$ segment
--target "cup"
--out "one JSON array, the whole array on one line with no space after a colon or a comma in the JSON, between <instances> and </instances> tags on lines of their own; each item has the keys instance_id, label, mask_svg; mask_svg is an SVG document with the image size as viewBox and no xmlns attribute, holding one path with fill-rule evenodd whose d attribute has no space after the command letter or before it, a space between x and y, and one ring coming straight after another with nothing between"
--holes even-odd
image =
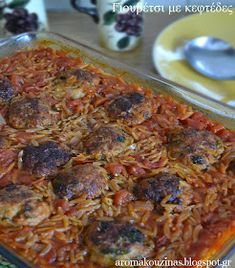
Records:
<instances>
[{"instance_id":1,"label":"cup","mask_svg":"<svg viewBox=\"0 0 235 268\"><path fill-rule=\"evenodd\" d=\"M143 25L144 21L141 7L143 4L144 0L105 0L88 1L80 0L71 0L71 4L77 11L85 13L89 15L93 18L94 22L98 24L98 29L99 39L102 45L107 48L114 51L128 51L133 49L139 44L143 30Z\"/></svg>"},{"instance_id":2,"label":"cup","mask_svg":"<svg viewBox=\"0 0 235 268\"><path fill-rule=\"evenodd\" d=\"M48 26L45 5L43 0L29 0L25 1L19 0L20 1L8 0L6 1L0 0L0 38L5 38L12 35L21 33L29 31L34 31L38 30L39 31L48 30Z\"/></svg>"}]
</instances>

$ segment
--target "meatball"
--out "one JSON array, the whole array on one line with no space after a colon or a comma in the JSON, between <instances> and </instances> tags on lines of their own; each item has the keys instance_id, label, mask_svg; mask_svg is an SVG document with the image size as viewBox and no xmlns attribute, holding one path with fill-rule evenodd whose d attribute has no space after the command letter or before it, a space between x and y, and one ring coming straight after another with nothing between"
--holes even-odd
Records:
<instances>
[{"instance_id":1,"label":"meatball","mask_svg":"<svg viewBox=\"0 0 235 268\"><path fill-rule=\"evenodd\" d=\"M229 173L233 174L234 177L235 174L235 160L233 161L229 164L228 169L227 169Z\"/></svg>"},{"instance_id":2,"label":"meatball","mask_svg":"<svg viewBox=\"0 0 235 268\"><path fill-rule=\"evenodd\" d=\"M34 226L38 224L42 221L50 216L50 205L43 201L42 196L36 193L27 186L11 184L0 190L0 220L17 224Z\"/></svg>"},{"instance_id":3,"label":"meatball","mask_svg":"<svg viewBox=\"0 0 235 268\"><path fill-rule=\"evenodd\" d=\"M8 121L11 126L17 129L25 128L29 128L44 127L51 125L56 121L56 117L50 113L50 106L45 102L47 101L43 101L38 98L34 97L20 97L11 102L9 109Z\"/></svg>"},{"instance_id":4,"label":"meatball","mask_svg":"<svg viewBox=\"0 0 235 268\"><path fill-rule=\"evenodd\" d=\"M79 80L85 80L89 82L91 82L93 78L93 74L90 72L86 70L81 69L77 69L71 72L71 74L75 76L77 76L75 77Z\"/></svg>"},{"instance_id":5,"label":"meatball","mask_svg":"<svg viewBox=\"0 0 235 268\"><path fill-rule=\"evenodd\" d=\"M9 80L5 79L1 79L0 82L0 104L5 104L9 102L15 95L16 94L15 90L11 84Z\"/></svg>"},{"instance_id":6,"label":"meatball","mask_svg":"<svg viewBox=\"0 0 235 268\"><path fill-rule=\"evenodd\" d=\"M168 173L160 173L152 177L146 178L141 180L134 188L134 194L135 194L137 198L145 200L150 200L157 204L160 204L163 199L168 196L169 196L168 203L177 203L179 202L178 197L181 192L180 185L180 179L178 176Z\"/></svg>"},{"instance_id":7,"label":"meatball","mask_svg":"<svg viewBox=\"0 0 235 268\"><path fill-rule=\"evenodd\" d=\"M68 171L65 171L57 174L52 180L53 189L55 193L60 199L65 197L69 199L78 197L82 194L86 194L87 198L91 199L99 196L106 187L107 183L107 175L105 169L101 167L97 166L93 164L86 164L80 165L74 167Z\"/></svg>"},{"instance_id":8,"label":"meatball","mask_svg":"<svg viewBox=\"0 0 235 268\"><path fill-rule=\"evenodd\" d=\"M57 172L57 168L63 165L70 160L71 156L71 154L66 150L61 147L54 142L50 141L36 146L30 145L26 146L23 150L23 154L22 158L23 168L28 171L32 174L36 176L44 176L51 175Z\"/></svg>"},{"instance_id":9,"label":"meatball","mask_svg":"<svg viewBox=\"0 0 235 268\"><path fill-rule=\"evenodd\" d=\"M215 163L220 157L224 150L223 144L220 138L214 134L209 131L205 130L199 130L191 128L186 128L179 131L178 130L171 133L168 138L169 145L168 146L169 157L172 159L182 161L187 164L191 166L194 170L203 170L208 168L210 164Z\"/></svg>"},{"instance_id":10,"label":"meatball","mask_svg":"<svg viewBox=\"0 0 235 268\"><path fill-rule=\"evenodd\" d=\"M108 114L110 118L115 120L118 119L122 119L126 124L131 125L135 125L140 124L151 117L152 113L152 108L151 101L143 95L137 92L134 92L127 95L117 97L111 102L107 108Z\"/></svg>"},{"instance_id":11,"label":"meatball","mask_svg":"<svg viewBox=\"0 0 235 268\"><path fill-rule=\"evenodd\" d=\"M88 154L93 154L99 156L115 156L119 154L125 150L132 142L132 138L120 128L116 126L112 125L105 125L100 127L96 130L88 135L82 142L84 151Z\"/></svg>"},{"instance_id":12,"label":"meatball","mask_svg":"<svg viewBox=\"0 0 235 268\"><path fill-rule=\"evenodd\" d=\"M86 243L91 253L91 259L103 266L110 266L114 265L115 260L122 259L122 260L129 259L133 259L147 257L153 249L153 245L152 241L145 236L141 231L130 223L115 221L101 221L99 222L95 222L88 227L86 239Z\"/></svg>"}]
</instances>

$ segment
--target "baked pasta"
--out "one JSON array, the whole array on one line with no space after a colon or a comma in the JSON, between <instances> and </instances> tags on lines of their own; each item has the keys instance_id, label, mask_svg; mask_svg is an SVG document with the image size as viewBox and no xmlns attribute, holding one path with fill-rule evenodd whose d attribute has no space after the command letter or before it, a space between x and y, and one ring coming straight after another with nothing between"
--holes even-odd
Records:
<instances>
[{"instance_id":1,"label":"baked pasta","mask_svg":"<svg viewBox=\"0 0 235 268\"><path fill-rule=\"evenodd\" d=\"M199 259L210 257L235 233L234 193L235 159L235 133L227 129L219 123L213 122L201 113L169 96L154 94L151 89L144 88L138 84L127 82L120 76L107 73L94 64L88 63L81 55L73 56L68 49L54 49L43 46L37 48L23 50L0 60L0 224L0 240L37 267L97 268L114 266L117 260L156 259L178 260L188 257Z\"/></svg>"}]
</instances>

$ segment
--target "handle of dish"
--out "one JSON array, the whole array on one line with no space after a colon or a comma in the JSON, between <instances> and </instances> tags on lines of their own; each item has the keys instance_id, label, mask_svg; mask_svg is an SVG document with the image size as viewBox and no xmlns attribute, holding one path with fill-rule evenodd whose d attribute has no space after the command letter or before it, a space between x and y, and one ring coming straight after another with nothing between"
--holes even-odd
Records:
<instances>
[{"instance_id":1,"label":"handle of dish","mask_svg":"<svg viewBox=\"0 0 235 268\"><path fill-rule=\"evenodd\" d=\"M98 23L99 21L98 13L96 7L90 7L80 6L78 2L77 4L77 0L70 0L70 2L73 8L80 12L87 14L92 17L95 23Z\"/></svg>"}]
</instances>

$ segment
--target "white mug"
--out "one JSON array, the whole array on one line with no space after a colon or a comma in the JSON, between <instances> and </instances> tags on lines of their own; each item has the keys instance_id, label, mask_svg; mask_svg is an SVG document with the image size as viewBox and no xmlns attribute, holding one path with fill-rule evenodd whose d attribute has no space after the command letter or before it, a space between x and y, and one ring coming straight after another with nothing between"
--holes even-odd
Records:
<instances>
[{"instance_id":1,"label":"white mug","mask_svg":"<svg viewBox=\"0 0 235 268\"><path fill-rule=\"evenodd\" d=\"M116 51L126 51L130 50L134 48L138 45L140 41L143 28L143 15L140 11L140 8L143 4L144 0L105 0L99 0L90 2L82 0L71 0L72 6L79 11L87 14L93 17L94 21L98 24L98 29L99 37L101 44L109 49Z\"/></svg>"}]
</instances>

